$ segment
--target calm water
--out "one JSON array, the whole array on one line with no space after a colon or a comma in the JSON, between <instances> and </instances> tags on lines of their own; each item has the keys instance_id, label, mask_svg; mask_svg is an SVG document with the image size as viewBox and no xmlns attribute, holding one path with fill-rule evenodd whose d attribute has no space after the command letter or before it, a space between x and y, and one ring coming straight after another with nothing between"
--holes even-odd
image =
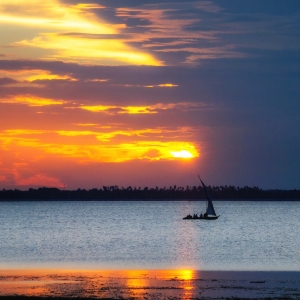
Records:
<instances>
[{"instance_id":1,"label":"calm water","mask_svg":"<svg viewBox=\"0 0 300 300\"><path fill-rule=\"evenodd\" d=\"M216 211L222 216L216 221L196 221L182 220L182 217L190 213L199 213L205 209L205 202L187 201L180 202L160 201L144 202L140 201L132 202L119 201L113 202L54 202L0 202L0 268L60 268L83 269L185 269L208 270L289 270L300 271L300 202L214 202Z\"/></svg>"}]
</instances>

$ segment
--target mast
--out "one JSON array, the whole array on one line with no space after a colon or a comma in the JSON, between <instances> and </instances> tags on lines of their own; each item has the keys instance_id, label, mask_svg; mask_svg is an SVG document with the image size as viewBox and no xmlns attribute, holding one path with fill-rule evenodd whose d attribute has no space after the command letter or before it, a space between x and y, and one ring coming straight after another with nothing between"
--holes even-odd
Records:
<instances>
[{"instance_id":1,"label":"mast","mask_svg":"<svg viewBox=\"0 0 300 300\"><path fill-rule=\"evenodd\" d=\"M207 188L201 179L199 175L198 176L201 182L205 192L207 200L207 209L206 211L207 215L212 215L216 216L215 210L214 209L213 204L211 199Z\"/></svg>"}]
</instances>

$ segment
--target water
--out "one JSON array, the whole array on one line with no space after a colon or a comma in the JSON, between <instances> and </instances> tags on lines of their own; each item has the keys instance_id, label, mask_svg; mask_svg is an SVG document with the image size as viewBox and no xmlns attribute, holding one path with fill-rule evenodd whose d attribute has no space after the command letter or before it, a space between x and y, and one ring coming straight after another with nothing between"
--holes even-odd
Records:
<instances>
[{"instance_id":1,"label":"water","mask_svg":"<svg viewBox=\"0 0 300 300\"><path fill-rule=\"evenodd\" d=\"M99 269L182 269L205 270L255 270L300 271L300 228L299 224L300 202L251 202L247 201L235 202L214 202L215 210L221 215L219 219L214 221L197 220L199 221L181 220L189 213L199 213L205 209L205 202L189 201L174 202L168 201L157 201L145 202L141 201L129 202L124 201L90 202L77 201L71 202L39 202L0 202L0 269L29 268Z\"/></svg>"}]
</instances>

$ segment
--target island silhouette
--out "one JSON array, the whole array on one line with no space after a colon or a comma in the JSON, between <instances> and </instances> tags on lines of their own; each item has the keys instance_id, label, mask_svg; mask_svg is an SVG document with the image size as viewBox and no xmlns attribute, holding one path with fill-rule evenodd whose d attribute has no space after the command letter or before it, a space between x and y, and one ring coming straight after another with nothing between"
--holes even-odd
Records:
<instances>
[{"instance_id":1,"label":"island silhouette","mask_svg":"<svg viewBox=\"0 0 300 300\"><path fill-rule=\"evenodd\" d=\"M193 186L179 187L175 185L168 188L165 187L161 188L157 187L153 188L146 187L142 188L129 186L125 188L116 186L104 186L100 188L69 190L47 187L35 188L30 188L26 191L15 189L5 190L7 189L0 190L0 201L17 200L24 200L28 201L43 200L103 200L205 200L205 192L202 186ZM224 185L226 186L206 186L211 196L215 200L289 200L300 200L300 190L295 189L291 190L272 189L268 190L264 190L258 187L238 187Z\"/></svg>"}]
</instances>

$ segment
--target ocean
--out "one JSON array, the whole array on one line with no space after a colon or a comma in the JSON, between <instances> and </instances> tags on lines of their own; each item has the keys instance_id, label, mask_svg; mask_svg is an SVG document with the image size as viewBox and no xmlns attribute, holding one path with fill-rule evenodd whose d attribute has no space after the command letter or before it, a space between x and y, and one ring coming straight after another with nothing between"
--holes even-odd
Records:
<instances>
[{"instance_id":1,"label":"ocean","mask_svg":"<svg viewBox=\"0 0 300 300\"><path fill-rule=\"evenodd\" d=\"M0 202L0 268L4 269L53 268L57 269L112 270L134 269L139 270L202 270L243 271L300 271L300 202L294 201L214 201L215 210L220 216L218 220L182 220L185 215L204 212L206 205L205 201L18 201L16 202Z\"/></svg>"}]
</instances>

